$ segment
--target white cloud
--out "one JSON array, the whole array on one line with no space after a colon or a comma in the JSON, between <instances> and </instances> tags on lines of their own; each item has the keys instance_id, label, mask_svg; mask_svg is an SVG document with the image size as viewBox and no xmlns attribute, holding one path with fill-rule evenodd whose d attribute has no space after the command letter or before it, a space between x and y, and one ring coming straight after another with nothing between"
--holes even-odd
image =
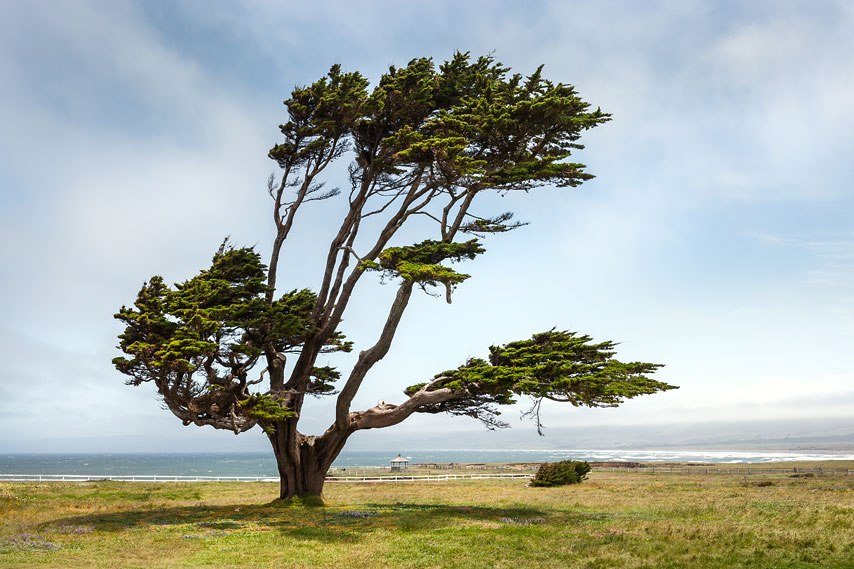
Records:
<instances>
[{"instance_id":1,"label":"white cloud","mask_svg":"<svg viewBox=\"0 0 854 569\"><path fill-rule=\"evenodd\" d=\"M359 405L401 398L400 389L504 342L558 325L621 341L620 357L663 361L662 378L684 386L677 392L636 400L622 409L579 414L582 420L638 421L665 416L686 420L718 413L799 414L796 401L807 385L820 399L803 407L814 414L836 397L828 412L849 412L850 344L854 339L850 286L854 279L850 222L842 213L852 208L849 150L853 144L852 8L843 3L812 9L774 3L732 6L700 1L643 5L620 2L589 4L543 3L538 11L510 4L358 5L332 1L309 8L280 3L178 4L174 12L193 32L178 38L152 24L139 4L111 3L4 4L0 25L0 122L0 153L3 333L19 340L4 343L3 355L26 354L27 365L15 368L52 416L65 414L92 430L99 420L121 423L114 408L125 409L132 424L141 426L155 414L182 427L156 405L150 392L127 389L108 363L118 326L109 316L154 272L179 281L203 266L222 236L265 249L270 232L264 182L273 165L265 157L283 113L280 102L295 84L310 82L338 60L375 78L386 66L419 55L449 56L454 49L490 52L525 74L544 61L547 76L577 84L583 98L614 114L614 121L590 133L579 157L598 178L573 192L547 190L488 204L498 211L513 209L534 226L488 240L489 253L464 268L474 276L460 288L451 307L427 298L414 302L388 359L369 379ZM287 268L294 285L313 284L314 251L327 209L317 207L296 230ZM363 345L373 338L390 291L365 284L345 325ZM230 44L267 70L252 76L217 74L229 61L210 62L185 43L198 36ZM29 406L26 392L1 379L6 408L36 428L41 411Z\"/></svg>"}]
</instances>

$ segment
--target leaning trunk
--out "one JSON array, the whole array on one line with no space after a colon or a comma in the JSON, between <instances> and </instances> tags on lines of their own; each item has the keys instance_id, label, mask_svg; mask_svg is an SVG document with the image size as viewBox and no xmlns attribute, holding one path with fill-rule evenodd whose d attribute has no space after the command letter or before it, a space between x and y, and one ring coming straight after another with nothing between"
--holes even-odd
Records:
<instances>
[{"instance_id":1,"label":"leaning trunk","mask_svg":"<svg viewBox=\"0 0 854 569\"><path fill-rule=\"evenodd\" d=\"M273 447L280 479L280 499L287 499L296 496L321 496L327 472L343 446L343 440L331 445L323 438L302 435L296 429L295 420L277 422L273 433L267 433Z\"/></svg>"}]
</instances>

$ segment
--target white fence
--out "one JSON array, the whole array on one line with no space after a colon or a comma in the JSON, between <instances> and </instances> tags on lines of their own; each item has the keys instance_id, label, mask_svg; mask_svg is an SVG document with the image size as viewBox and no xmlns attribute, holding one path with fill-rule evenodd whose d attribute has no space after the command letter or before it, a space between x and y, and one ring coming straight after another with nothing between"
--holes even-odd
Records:
<instances>
[{"instance_id":1,"label":"white fence","mask_svg":"<svg viewBox=\"0 0 854 569\"><path fill-rule=\"evenodd\" d=\"M183 476L163 475L91 475L47 474L0 474L0 482L82 482L89 481L162 482L279 482L278 477ZM738 475L769 475L773 474L820 475L854 475L854 469L814 468L777 468L737 467L733 468L649 466L640 468L622 467L596 467L593 471L628 472L642 474ZM453 480L504 479L530 479L534 472L522 473L433 474L423 475L393 475L327 476L326 482L335 483L379 483L402 482L441 482Z\"/></svg>"},{"instance_id":2,"label":"white fence","mask_svg":"<svg viewBox=\"0 0 854 569\"><path fill-rule=\"evenodd\" d=\"M73 482L96 481L155 482L210 482L227 481L250 482L277 482L279 477L240 477L218 476L184 476L162 475L82 475L60 474L0 474L0 481L31 482Z\"/></svg>"},{"instance_id":3,"label":"white fence","mask_svg":"<svg viewBox=\"0 0 854 569\"><path fill-rule=\"evenodd\" d=\"M241 482L279 482L278 477L239 477L217 476L183 476L161 475L92 475L28 474L0 474L0 481L17 482L74 482L97 481L154 482L218 482L222 481ZM493 474L450 474L401 476L328 476L325 482L362 483L405 482L441 482L451 480L474 479L529 479L533 474L512 474L497 473Z\"/></svg>"},{"instance_id":4,"label":"white fence","mask_svg":"<svg viewBox=\"0 0 854 569\"><path fill-rule=\"evenodd\" d=\"M350 476L331 476L326 478L326 482L349 482L353 483L370 482L441 482L451 480L476 479L530 479L533 475L532 473L520 474L491 473L487 474L450 474L428 475L400 476L362 476L358 477Z\"/></svg>"}]
</instances>

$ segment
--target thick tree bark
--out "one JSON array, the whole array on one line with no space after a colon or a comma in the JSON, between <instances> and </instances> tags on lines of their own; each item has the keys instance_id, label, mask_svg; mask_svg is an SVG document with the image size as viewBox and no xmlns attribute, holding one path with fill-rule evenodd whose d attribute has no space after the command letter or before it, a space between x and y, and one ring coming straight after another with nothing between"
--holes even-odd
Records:
<instances>
[{"instance_id":1,"label":"thick tree bark","mask_svg":"<svg viewBox=\"0 0 854 569\"><path fill-rule=\"evenodd\" d=\"M336 433L329 437L306 436L296 431L296 421L292 420L276 422L274 432L267 434L273 447L280 479L280 499L288 499L297 496L322 496L326 475L332 463L343 448L346 438Z\"/></svg>"}]
</instances>

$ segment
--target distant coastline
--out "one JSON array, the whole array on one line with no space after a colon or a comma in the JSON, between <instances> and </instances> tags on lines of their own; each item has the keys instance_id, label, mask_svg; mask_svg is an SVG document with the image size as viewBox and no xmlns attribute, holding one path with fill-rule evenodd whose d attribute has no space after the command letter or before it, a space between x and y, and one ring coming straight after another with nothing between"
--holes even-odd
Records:
<instances>
[{"instance_id":1,"label":"distant coastline","mask_svg":"<svg viewBox=\"0 0 854 569\"><path fill-rule=\"evenodd\" d=\"M733 464L799 461L854 460L854 452L806 449L798 452L771 450L634 449L500 450L483 449L427 450L390 449L383 451L344 451L332 466L339 468L372 467L388 466L390 460L399 454L410 459L411 463L447 464L452 463L525 463L555 461L569 459L605 462L691 462ZM220 453L78 453L71 454L53 453L0 453L0 474L114 475L237 476L277 476L276 466L271 454L264 452L224 452Z\"/></svg>"}]
</instances>

